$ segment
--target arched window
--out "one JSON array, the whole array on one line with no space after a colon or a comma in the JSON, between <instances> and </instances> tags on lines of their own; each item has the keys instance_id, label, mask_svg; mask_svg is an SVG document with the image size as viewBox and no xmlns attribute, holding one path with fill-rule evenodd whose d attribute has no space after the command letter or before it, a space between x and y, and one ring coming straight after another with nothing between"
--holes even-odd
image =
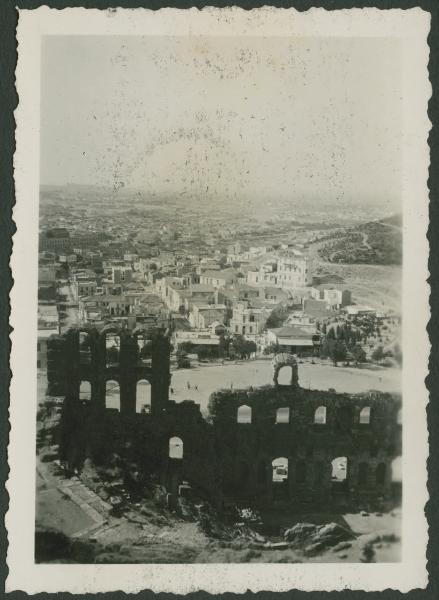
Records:
<instances>
[{"instance_id":1,"label":"arched window","mask_svg":"<svg viewBox=\"0 0 439 600\"><path fill-rule=\"evenodd\" d=\"M136 412L142 412L140 413L150 412L151 408L151 386L148 381L144 380L140 380L136 386Z\"/></svg>"},{"instance_id":2,"label":"arched window","mask_svg":"<svg viewBox=\"0 0 439 600\"><path fill-rule=\"evenodd\" d=\"M89 334L85 332L79 332L79 346L80 360L80 364L90 364L91 360L91 343Z\"/></svg>"},{"instance_id":3,"label":"arched window","mask_svg":"<svg viewBox=\"0 0 439 600\"><path fill-rule=\"evenodd\" d=\"M332 476L331 478L333 482L342 482L346 481L348 474L348 464L347 457L338 457L332 460Z\"/></svg>"},{"instance_id":4,"label":"arched window","mask_svg":"<svg viewBox=\"0 0 439 600\"><path fill-rule=\"evenodd\" d=\"M307 474L307 466L305 462L301 461L296 464L295 476L295 480L297 484L303 484L306 482Z\"/></svg>"},{"instance_id":5,"label":"arched window","mask_svg":"<svg viewBox=\"0 0 439 600\"><path fill-rule=\"evenodd\" d=\"M359 464L358 469L358 485L361 486L366 486L368 482L369 474L369 467L368 463L363 462Z\"/></svg>"},{"instance_id":6,"label":"arched window","mask_svg":"<svg viewBox=\"0 0 439 600\"><path fill-rule=\"evenodd\" d=\"M386 464L384 463L379 463L376 468L376 484L378 485L382 485L385 483L386 475Z\"/></svg>"},{"instance_id":7,"label":"arched window","mask_svg":"<svg viewBox=\"0 0 439 600\"><path fill-rule=\"evenodd\" d=\"M183 459L183 442L181 438L177 437L171 437L169 441L169 458L176 459Z\"/></svg>"},{"instance_id":8,"label":"arched window","mask_svg":"<svg viewBox=\"0 0 439 600\"><path fill-rule=\"evenodd\" d=\"M272 481L275 483L282 483L288 479L288 459L284 457L280 457L272 460Z\"/></svg>"},{"instance_id":9,"label":"arched window","mask_svg":"<svg viewBox=\"0 0 439 600\"><path fill-rule=\"evenodd\" d=\"M87 400L87 401L91 400L91 386L90 382L86 381L81 381L80 386L79 395L79 399L82 400Z\"/></svg>"},{"instance_id":10,"label":"arched window","mask_svg":"<svg viewBox=\"0 0 439 600\"><path fill-rule=\"evenodd\" d=\"M402 409L400 409L399 411L398 409L397 418L397 423L398 425L402 425Z\"/></svg>"},{"instance_id":11,"label":"arched window","mask_svg":"<svg viewBox=\"0 0 439 600\"><path fill-rule=\"evenodd\" d=\"M246 405L242 405L238 408L237 415L237 422L241 424L248 424L252 422L252 410L250 406Z\"/></svg>"},{"instance_id":12,"label":"arched window","mask_svg":"<svg viewBox=\"0 0 439 600\"><path fill-rule=\"evenodd\" d=\"M287 407L282 407L277 409L276 414L276 424L282 424L289 423L290 417L290 409Z\"/></svg>"},{"instance_id":13,"label":"arched window","mask_svg":"<svg viewBox=\"0 0 439 600\"><path fill-rule=\"evenodd\" d=\"M371 410L369 406L365 407L364 406L360 412L359 419L359 423L362 424L370 424L370 420Z\"/></svg>"},{"instance_id":14,"label":"arched window","mask_svg":"<svg viewBox=\"0 0 439 600\"><path fill-rule=\"evenodd\" d=\"M392 462L391 465L391 478L392 482L401 482L402 480L402 461L401 456L397 456Z\"/></svg>"},{"instance_id":15,"label":"arched window","mask_svg":"<svg viewBox=\"0 0 439 600\"><path fill-rule=\"evenodd\" d=\"M294 375L293 366L289 365L283 365L285 366L281 366L278 372L278 383L281 385L291 385L292 380Z\"/></svg>"},{"instance_id":16,"label":"arched window","mask_svg":"<svg viewBox=\"0 0 439 600\"><path fill-rule=\"evenodd\" d=\"M324 406L320 406L315 410L314 417L314 423L317 424L321 425L326 424L326 407Z\"/></svg>"},{"instance_id":17,"label":"arched window","mask_svg":"<svg viewBox=\"0 0 439 600\"><path fill-rule=\"evenodd\" d=\"M120 410L120 388L118 382L114 380L108 380L106 383L106 389L105 402L106 408L110 408Z\"/></svg>"},{"instance_id":18,"label":"arched window","mask_svg":"<svg viewBox=\"0 0 439 600\"><path fill-rule=\"evenodd\" d=\"M120 346L120 338L117 334L109 333L105 335L106 358L106 367L119 364Z\"/></svg>"}]
</instances>

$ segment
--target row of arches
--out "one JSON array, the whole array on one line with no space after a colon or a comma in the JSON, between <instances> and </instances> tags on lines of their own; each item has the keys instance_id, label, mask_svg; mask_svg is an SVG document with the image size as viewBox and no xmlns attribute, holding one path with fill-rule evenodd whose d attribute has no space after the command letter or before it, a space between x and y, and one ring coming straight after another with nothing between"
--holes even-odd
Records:
<instances>
[{"instance_id":1,"label":"row of arches","mask_svg":"<svg viewBox=\"0 0 439 600\"><path fill-rule=\"evenodd\" d=\"M252 423L252 408L247 405L240 405L237 411L237 422L243 424L248 424ZM275 424L286 424L290 423L290 407L281 407L276 410L275 419ZM319 425L325 425L327 421L327 410L326 406L319 406L314 413L314 424ZM359 425L368 425L371 421L371 407L366 406L361 409L359 416ZM349 411L349 416L346 410L346 422L350 416L350 408Z\"/></svg>"},{"instance_id":2,"label":"row of arches","mask_svg":"<svg viewBox=\"0 0 439 600\"><path fill-rule=\"evenodd\" d=\"M285 457L277 457L271 461L271 480L273 484L284 484L291 479L297 484L305 484L311 474L315 484L322 482L329 467L331 471L330 478L332 484L341 484L352 478L351 469L348 458L344 456L334 458L329 464L319 460L311 464L305 460L295 462L294 473L290 473L289 459ZM389 473L387 463L381 462L373 466L365 461L360 462L357 467L356 481L350 482L361 487L370 485L383 486L389 476L392 481L399 481L400 456L392 462ZM257 482L264 485L267 481L267 463L264 459L257 464ZM245 485L250 473L250 467L246 462L241 462L239 468L239 477Z\"/></svg>"},{"instance_id":3,"label":"row of arches","mask_svg":"<svg viewBox=\"0 0 439 600\"><path fill-rule=\"evenodd\" d=\"M119 360L121 344L121 339L120 335L114 332L105 333L105 361L107 367L115 366L119 364ZM150 364L152 356L151 340L144 333L134 334L136 342L140 360L144 363ZM89 364L91 361L91 342L90 335L82 330L79 334L79 340L80 362L83 364Z\"/></svg>"},{"instance_id":4,"label":"row of arches","mask_svg":"<svg viewBox=\"0 0 439 600\"><path fill-rule=\"evenodd\" d=\"M146 380L141 380L137 382L136 389L136 412L140 412L149 413L151 409L151 384ZM120 386L118 382L114 380L106 380L105 399L105 408L114 409L120 411ZM85 401L90 401L92 392L90 381L81 381L79 393L79 399Z\"/></svg>"}]
</instances>

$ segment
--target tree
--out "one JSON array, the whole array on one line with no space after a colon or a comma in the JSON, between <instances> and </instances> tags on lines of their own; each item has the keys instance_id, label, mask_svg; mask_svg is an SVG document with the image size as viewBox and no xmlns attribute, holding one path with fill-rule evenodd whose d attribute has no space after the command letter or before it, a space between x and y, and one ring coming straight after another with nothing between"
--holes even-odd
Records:
<instances>
[{"instance_id":1,"label":"tree","mask_svg":"<svg viewBox=\"0 0 439 600\"><path fill-rule=\"evenodd\" d=\"M218 354L220 358L222 358L228 356L229 354L230 338L226 337L222 334L219 338Z\"/></svg>"},{"instance_id":2,"label":"tree","mask_svg":"<svg viewBox=\"0 0 439 600\"><path fill-rule=\"evenodd\" d=\"M351 347L350 351L354 359L356 367L358 363L362 363L366 361L366 354L364 350L360 345L356 344L355 345Z\"/></svg>"},{"instance_id":3,"label":"tree","mask_svg":"<svg viewBox=\"0 0 439 600\"><path fill-rule=\"evenodd\" d=\"M186 309L184 305L183 304L179 306L178 310L179 314L183 316L186 315Z\"/></svg>"},{"instance_id":4,"label":"tree","mask_svg":"<svg viewBox=\"0 0 439 600\"><path fill-rule=\"evenodd\" d=\"M266 328L275 328L280 327L284 323L287 318L289 313L287 307L281 306L273 309L268 318L266 322Z\"/></svg>"},{"instance_id":5,"label":"tree","mask_svg":"<svg viewBox=\"0 0 439 600\"><path fill-rule=\"evenodd\" d=\"M264 348L264 355L268 355L275 354L279 353L280 349L279 345L277 344L272 343Z\"/></svg>"},{"instance_id":6,"label":"tree","mask_svg":"<svg viewBox=\"0 0 439 600\"><path fill-rule=\"evenodd\" d=\"M378 346L373 352L372 355L372 359L377 362L380 362L384 357L383 347L382 346Z\"/></svg>"},{"instance_id":7,"label":"tree","mask_svg":"<svg viewBox=\"0 0 439 600\"><path fill-rule=\"evenodd\" d=\"M229 352L235 356L242 358L245 356L245 344L246 340L241 334L237 334L233 336L229 349Z\"/></svg>"},{"instance_id":8,"label":"tree","mask_svg":"<svg viewBox=\"0 0 439 600\"><path fill-rule=\"evenodd\" d=\"M342 341L330 339L326 339L321 348L321 355L324 357L329 357L332 361L335 367L338 362L345 360L347 352L346 345Z\"/></svg>"},{"instance_id":9,"label":"tree","mask_svg":"<svg viewBox=\"0 0 439 600\"><path fill-rule=\"evenodd\" d=\"M245 354L249 359L252 353L256 353L257 349L257 346L255 342L251 340L246 340L245 343L244 347L245 349Z\"/></svg>"},{"instance_id":10,"label":"tree","mask_svg":"<svg viewBox=\"0 0 439 600\"><path fill-rule=\"evenodd\" d=\"M181 369L182 368L190 368L191 364L189 358L185 352L179 348L177 351L177 368Z\"/></svg>"},{"instance_id":11,"label":"tree","mask_svg":"<svg viewBox=\"0 0 439 600\"><path fill-rule=\"evenodd\" d=\"M189 341L185 342L182 342L182 343L178 345L178 351L176 352L188 353L188 354L193 352L193 348L194 348L193 344Z\"/></svg>"},{"instance_id":12,"label":"tree","mask_svg":"<svg viewBox=\"0 0 439 600\"><path fill-rule=\"evenodd\" d=\"M333 326L329 328L326 333L326 339L329 340L335 340L336 337L334 328Z\"/></svg>"}]
</instances>

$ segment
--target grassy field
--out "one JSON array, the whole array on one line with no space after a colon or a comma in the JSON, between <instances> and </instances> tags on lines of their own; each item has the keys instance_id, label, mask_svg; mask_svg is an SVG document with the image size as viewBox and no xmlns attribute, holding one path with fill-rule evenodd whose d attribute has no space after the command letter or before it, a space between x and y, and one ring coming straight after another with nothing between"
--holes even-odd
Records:
<instances>
[{"instance_id":1,"label":"grassy field","mask_svg":"<svg viewBox=\"0 0 439 600\"><path fill-rule=\"evenodd\" d=\"M175 370L172 375L170 398L177 401L192 399L201 405L201 409L204 415L207 411L208 400L211 393L221 388L236 388L256 387L272 383L273 372L271 360L260 359L251 361L243 361L238 364L232 363L204 365L189 369ZM399 392L401 388L401 372L397 369L374 367L376 368L335 367L328 363L320 364L313 364L309 363L299 364L299 384L306 388L325 390L332 388L339 392L345 392L352 393L366 391L370 389L392 392ZM283 369L280 373L279 383L288 383L288 369Z\"/></svg>"}]
</instances>

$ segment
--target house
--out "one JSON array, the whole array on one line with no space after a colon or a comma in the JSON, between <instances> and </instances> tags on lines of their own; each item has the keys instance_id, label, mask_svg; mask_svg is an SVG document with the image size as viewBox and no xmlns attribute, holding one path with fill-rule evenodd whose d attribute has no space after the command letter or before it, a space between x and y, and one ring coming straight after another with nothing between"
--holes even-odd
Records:
<instances>
[{"instance_id":1,"label":"house","mask_svg":"<svg viewBox=\"0 0 439 600\"><path fill-rule=\"evenodd\" d=\"M247 301L243 301L237 303L232 310L232 316L229 327L232 334L236 334L243 335L247 337L253 337L261 333L270 314L270 310L263 307L256 308Z\"/></svg>"},{"instance_id":2,"label":"house","mask_svg":"<svg viewBox=\"0 0 439 600\"><path fill-rule=\"evenodd\" d=\"M210 285L216 287L214 288L230 287L234 285L238 282L238 277L236 272L233 268L228 270L220 270L216 271L208 270L200 274L200 283Z\"/></svg>"},{"instance_id":3,"label":"house","mask_svg":"<svg viewBox=\"0 0 439 600\"><path fill-rule=\"evenodd\" d=\"M318 300L324 300L327 304L333 308L339 309L350 304L351 304L351 292L346 288L332 284L322 284L311 288L310 293L311 297Z\"/></svg>"},{"instance_id":4,"label":"house","mask_svg":"<svg viewBox=\"0 0 439 600\"><path fill-rule=\"evenodd\" d=\"M315 330L313 331L292 325L285 325L285 326L268 330L266 338L268 344L274 344L279 346L281 350L293 353L309 352L313 353L316 352L320 345L320 336Z\"/></svg>"}]
</instances>

